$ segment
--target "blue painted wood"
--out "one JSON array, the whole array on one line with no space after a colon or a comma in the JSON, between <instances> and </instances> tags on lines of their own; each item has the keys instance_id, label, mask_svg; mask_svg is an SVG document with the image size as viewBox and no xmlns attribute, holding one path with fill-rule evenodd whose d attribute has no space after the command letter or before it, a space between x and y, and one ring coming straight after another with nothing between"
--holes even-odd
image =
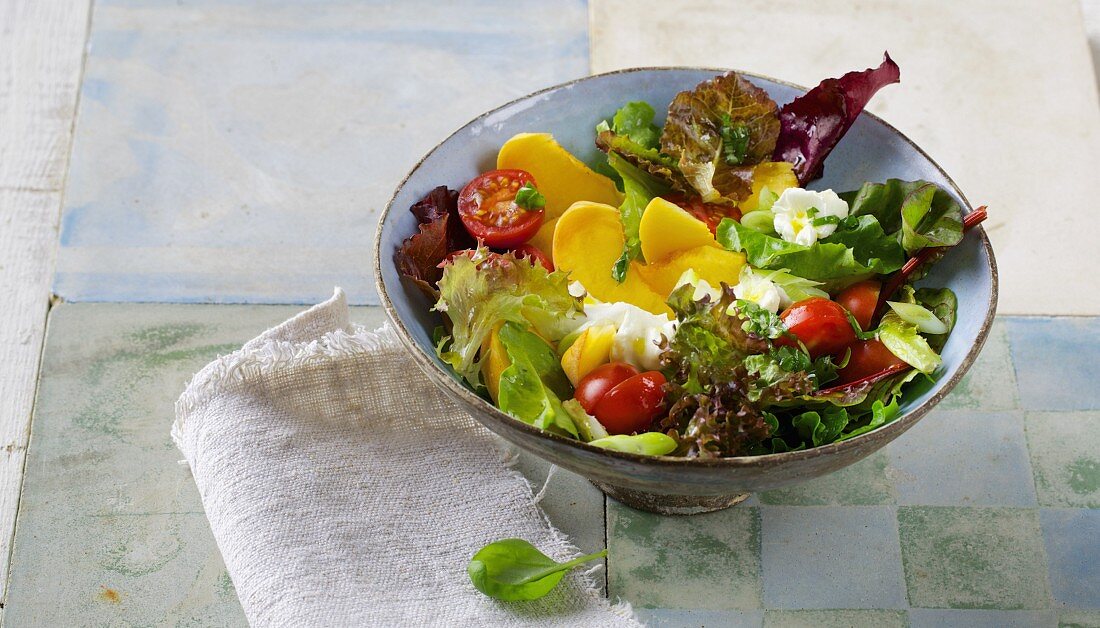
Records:
<instances>
[{"instance_id":1,"label":"blue painted wood","mask_svg":"<svg viewBox=\"0 0 1100 628\"><path fill-rule=\"evenodd\" d=\"M587 74L587 10L584 0L551 3L499 0L468 5L417 0L402 2L284 2L246 3L102 2L96 4L63 219L55 291L68 300L298 303L322 300L341 284L355 303L377 303L369 271L376 216L406 172L432 146L475 115L527 92Z\"/></svg>"}]
</instances>

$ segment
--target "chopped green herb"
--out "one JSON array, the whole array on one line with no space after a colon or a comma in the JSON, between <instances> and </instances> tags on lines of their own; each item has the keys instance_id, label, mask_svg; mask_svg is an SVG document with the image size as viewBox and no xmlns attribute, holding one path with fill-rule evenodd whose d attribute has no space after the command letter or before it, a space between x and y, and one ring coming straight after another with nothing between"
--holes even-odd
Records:
<instances>
[{"instance_id":1,"label":"chopped green herb","mask_svg":"<svg viewBox=\"0 0 1100 628\"><path fill-rule=\"evenodd\" d=\"M722 116L722 124L720 130L722 141L722 152L725 163L729 165L741 165L747 156L750 138L750 127L745 123L732 124L731 117L727 114Z\"/></svg>"},{"instance_id":2,"label":"chopped green herb","mask_svg":"<svg viewBox=\"0 0 1100 628\"><path fill-rule=\"evenodd\" d=\"M741 329L747 332L768 339L775 339L788 333L785 325L779 317L774 313L761 307L754 302L742 299L735 301L736 308L740 311L741 317L745 319Z\"/></svg>"},{"instance_id":3,"label":"chopped green herb","mask_svg":"<svg viewBox=\"0 0 1100 628\"><path fill-rule=\"evenodd\" d=\"M526 210L532 211L540 209L544 207L546 203L546 199L531 183L527 183L517 191L514 204Z\"/></svg>"}]
</instances>

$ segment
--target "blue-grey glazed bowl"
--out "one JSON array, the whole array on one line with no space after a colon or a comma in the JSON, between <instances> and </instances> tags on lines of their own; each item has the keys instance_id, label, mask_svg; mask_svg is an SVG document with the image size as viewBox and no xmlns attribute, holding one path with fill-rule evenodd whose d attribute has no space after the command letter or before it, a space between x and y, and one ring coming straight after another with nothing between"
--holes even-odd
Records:
<instances>
[{"instance_id":1,"label":"blue-grey glazed bowl","mask_svg":"<svg viewBox=\"0 0 1100 628\"><path fill-rule=\"evenodd\" d=\"M632 506L661 513L705 512L735 504L750 492L776 488L815 478L859 461L901 435L945 397L973 363L987 336L997 302L997 273L993 253L983 228L974 229L936 265L923 284L952 288L959 297L958 322L943 351L943 365L934 383L914 384L905 395L901 417L883 427L853 439L808 450L771 455L704 460L667 457L649 457L613 452L545 432L507 415L471 391L435 354L431 337L440 319L424 296L399 276L392 257L402 241L418 229L409 207L436 185L458 189L478 174L494 167L499 146L519 132L549 132L573 154L593 165L599 160L592 129L628 100L646 100L662 113L675 94L725 70L696 68L640 68L592 76L536 92L477 117L430 151L401 183L381 217L376 239L375 273L381 301L400 338L425 374L483 425L523 449L588 478L608 494ZM945 172L926 154L892 126L864 112L826 161L824 177L809 186L816 189L851 190L866 182L892 178L929 180L945 188L971 212L969 202ZM741 73L782 105L804 92L805 88L749 73Z\"/></svg>"}]
</instances>

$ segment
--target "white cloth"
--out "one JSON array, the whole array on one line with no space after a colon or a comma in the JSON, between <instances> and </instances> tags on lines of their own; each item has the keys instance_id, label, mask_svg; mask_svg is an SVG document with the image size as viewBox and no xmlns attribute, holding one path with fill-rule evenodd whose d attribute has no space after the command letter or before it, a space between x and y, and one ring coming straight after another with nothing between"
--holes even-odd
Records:
<instances>
[{"instance_id":1,"label":"white cloth","mask_svg":"<svg viewBox=\"0 0 1100 628\"><path fill-rule=\"evenodd\" d=\"M418 371L388 326L372 332L350 323L344 294L338 289L333 298L270 330L197 373L178 402L172 434L193 472L209 522L249 622L256 626L463 625L534 625L637 626L628 604L611 605L583 573L574 573L542 601L501 603L476 592L465 569L474 552L491 541L509 537L524 538L558 561L580 554L546 519L534 502L530 484L508 465L509 456L497 439L446 398Z\"/></svg>"}]
</instances>

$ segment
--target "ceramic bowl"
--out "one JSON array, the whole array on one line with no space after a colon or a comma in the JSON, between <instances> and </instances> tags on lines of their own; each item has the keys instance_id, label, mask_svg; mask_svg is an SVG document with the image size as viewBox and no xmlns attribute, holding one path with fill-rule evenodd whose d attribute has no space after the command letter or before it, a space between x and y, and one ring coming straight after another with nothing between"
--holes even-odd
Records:
<instances>
[{"instance_id":1,"label":"ceramic bowl","mask_svg":"<svg viewBox=\"0 0 1100 628\"><path fill-rule=\"evenodd\" d=\"M482 115L462 127L427 154L401 183L382 215L377 229L375 270L379 297L402 342L425 374L478 421L508 441L552 463L586 477L607 494L633 507L668 514L702 512L723 508L744 499L748 493L790 485L830 473L861 460L904 433L948 394L975 360L989 331L997 300L997 268L987 236L980 227L972 231L937 264L923 283L952 288L959 298L958 322L942 353L943 365L934 383L912 384L905 396L900 417L881 428L849 440L802 451L768 455L707 460L643 456L609 451L542 431L504 413L474 393L436 357L431 337L440 320L425 297L398 275L392 256L403 240L416 231L416 222L408 208L436 185L458 189L475 176L494 167L497 150L509 138L519 132L550 132L569 151L590 164L600 159L593 142L595 125L627 101L645 100L661 113L676 93L688 89L724 70L699 68L639 68L588 77L533 93ZM853 190L866 181L882 181L888 178L923 179L940 185L971 210L961 191L930 157L893 127L877 117L864 112L826 161L824 176L809 187L817 189ZM804 93L806 89L770 78L742 73L781 105ZM887 89L905 89L904 83Z\"/></svg>"}]
</instances>

